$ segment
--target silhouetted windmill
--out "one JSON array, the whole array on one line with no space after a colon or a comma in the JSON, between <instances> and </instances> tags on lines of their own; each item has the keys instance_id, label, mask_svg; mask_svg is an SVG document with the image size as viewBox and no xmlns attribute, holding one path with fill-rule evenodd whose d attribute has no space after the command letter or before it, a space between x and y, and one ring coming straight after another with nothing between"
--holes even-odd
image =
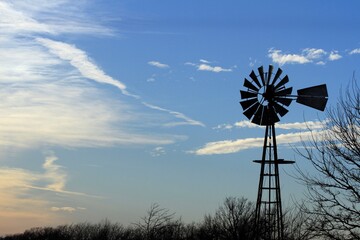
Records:
<instances>
[{"instance_id":1,"label":"silhouetted windmill","mask_svg":"<svg viewBox=\"0 0 360 240\"><path fill-rule=\"evenodd\" d=\"M325 84L297 90L297 95L291 95L292 91L292 87L284 87L289 81L288 76L281 78L282 71L279 67L274 75L273 70L273 66L269 65L268 72L264 72L263 66L258 68L258 76L253 70L250 74L251 81L245 78L244 85L247 89L245 91L240 90L241 99L240 103L244 111L243 114L253 123L259 125L266 126L262 156L262 160L254 160L254 162L261 164L260 176L255 216L256 232L265 239L269 240L273 239L284 240L284 233L283 235L284 226L282 216L280 181L278 164L291 164L295 162L278 158L277 151L275 128L275 123L288 112L287 108L294 99L299 103L322 111L324 110L328 99L327 89Z\"/></svg>"}]
</instances>

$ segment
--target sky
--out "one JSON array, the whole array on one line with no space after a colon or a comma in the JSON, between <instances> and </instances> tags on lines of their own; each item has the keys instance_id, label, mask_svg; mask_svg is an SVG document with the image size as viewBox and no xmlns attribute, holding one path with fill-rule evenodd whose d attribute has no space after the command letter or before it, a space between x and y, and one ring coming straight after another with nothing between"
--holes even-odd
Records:
<instances>
[{"instance_id":1,"label":"sky","mask_svg":"<svg viewBox=\"0 0 360 240\"><path fill-rule=\"evenodd\" d=\"M242 114L239 91L252 69L271 64L282 69L294 90L326 83L329 95L328 108L335 107L341 93L360 69L360 31L359 1L309 0L299 2L279 0L272 1L158 0L55 0L0 0L0 234L16 233L32 227L85 222L97 222L106 219L126 225L138 222L152 204L157 203L173 212L185 222L202 221L204 214L213 213L227 196L246 197L253 202L256 198L260 167L251 161L261 157L264 129L253 124ZM326 120L326 113L293 102L289 107L289 112L276 125L279 157L296 161L299 168L311 172L311 166L294 151L309 134L308 126L314 134L321 133L322 121ZM305 190L293 176L296 171L294 166L281 167L282 197L285 207L303 198Z\"/></svg>"}]
</instances>

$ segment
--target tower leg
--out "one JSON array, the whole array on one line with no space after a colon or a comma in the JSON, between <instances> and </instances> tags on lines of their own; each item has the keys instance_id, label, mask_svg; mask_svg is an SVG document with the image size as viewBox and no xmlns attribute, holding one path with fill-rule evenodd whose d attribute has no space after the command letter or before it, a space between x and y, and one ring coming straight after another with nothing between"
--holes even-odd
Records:
<instances>
[{"instance_id":1,"label":"tower leg","mask_svg":"<svg viewBox=\"0 0 360 240\"><path fill-rule=\"evenodd\" d=\"M284 228L282 216L281 194L280 190L279 163L277 152L275 129L274 125L266 126L265 134L261 164L259 183L258 193L255 212L255 234L258 235L256 239L276 240L283 240L284 236L283 232Z\"/></svg>"}]
</instances>

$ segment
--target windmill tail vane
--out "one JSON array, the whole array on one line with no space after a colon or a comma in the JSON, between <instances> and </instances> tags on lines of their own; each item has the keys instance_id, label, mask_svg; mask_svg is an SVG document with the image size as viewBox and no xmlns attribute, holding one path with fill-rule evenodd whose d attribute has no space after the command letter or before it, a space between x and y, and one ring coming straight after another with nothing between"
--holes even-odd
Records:
<instances>
[{"instance_id":1,"label":"windmill tail vane","mask_svg":"<svg viewBox=\"0 0 360 240\"><path fill-rule=\"evenodd\" d=\"M288 76L281 77L283 71L279 67L274 73L274 67L270 64L266 73L262 65L258 69L258 74L253 71L249 74L249 79L245 78L243 85L246 89L240 91L241 100L240 103L243 109L243 114L253 123L259 125L266 126L262 156L262 160L254 160L255 163L260 163L261 166L255 214L255 227L256 239L279 240L284 240L284 229L281 199L279 168L279 164L291 164L295 162L278 158L275 128L275 123L280 121L280 118L284 116L289 112L288 108L293 100L303 105L322 111L325 109L328 99L328 92L325 84L310 87L297 90L297 95L292 95L293 88L284 86L290 81Z\"/></svg>"}]
</instances>

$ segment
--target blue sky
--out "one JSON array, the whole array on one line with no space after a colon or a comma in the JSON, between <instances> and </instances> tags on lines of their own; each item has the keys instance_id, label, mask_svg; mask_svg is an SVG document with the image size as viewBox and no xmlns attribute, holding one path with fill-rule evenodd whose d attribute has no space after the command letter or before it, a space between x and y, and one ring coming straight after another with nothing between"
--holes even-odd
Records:
<instances>
[{"instance_id":1,"label":"blue sky","mask_svg":"<svg viewBox=\"0 0 360 240\"><path fill-rule=\"evenodd\" d=\"M212 213L227 196L242 196L254 201L256 197L259 167L250 161L260 157L264 129L249 123L242 113L239 94L244 78L260 65L281 67L290 79L289 85L297 89L327 83L330 98L327 106L335 106L340 92L359 71L360 62L359 1L302 1L298 3L283 1L188 1L143 0L91 1L0 0L0 7L0 149L0 234L18 232L30 227L86 221L97 222L105 218L125 224L137 222L153 202L176 212L185 222L200 221L205 213ZM288 113L277 126L280 158L296 159L299 167L311 171L308 164L293 152L292 147L299 146L300 132L304 138L309 134L303 123L305 119L314 131L320 131L320 120L326 118L325 114L293 102ZM290 175L295 171L293 166L282 169L283 201L289 206L293 199L302 199L304 189Z\"/></svg>"}]
</instances>

